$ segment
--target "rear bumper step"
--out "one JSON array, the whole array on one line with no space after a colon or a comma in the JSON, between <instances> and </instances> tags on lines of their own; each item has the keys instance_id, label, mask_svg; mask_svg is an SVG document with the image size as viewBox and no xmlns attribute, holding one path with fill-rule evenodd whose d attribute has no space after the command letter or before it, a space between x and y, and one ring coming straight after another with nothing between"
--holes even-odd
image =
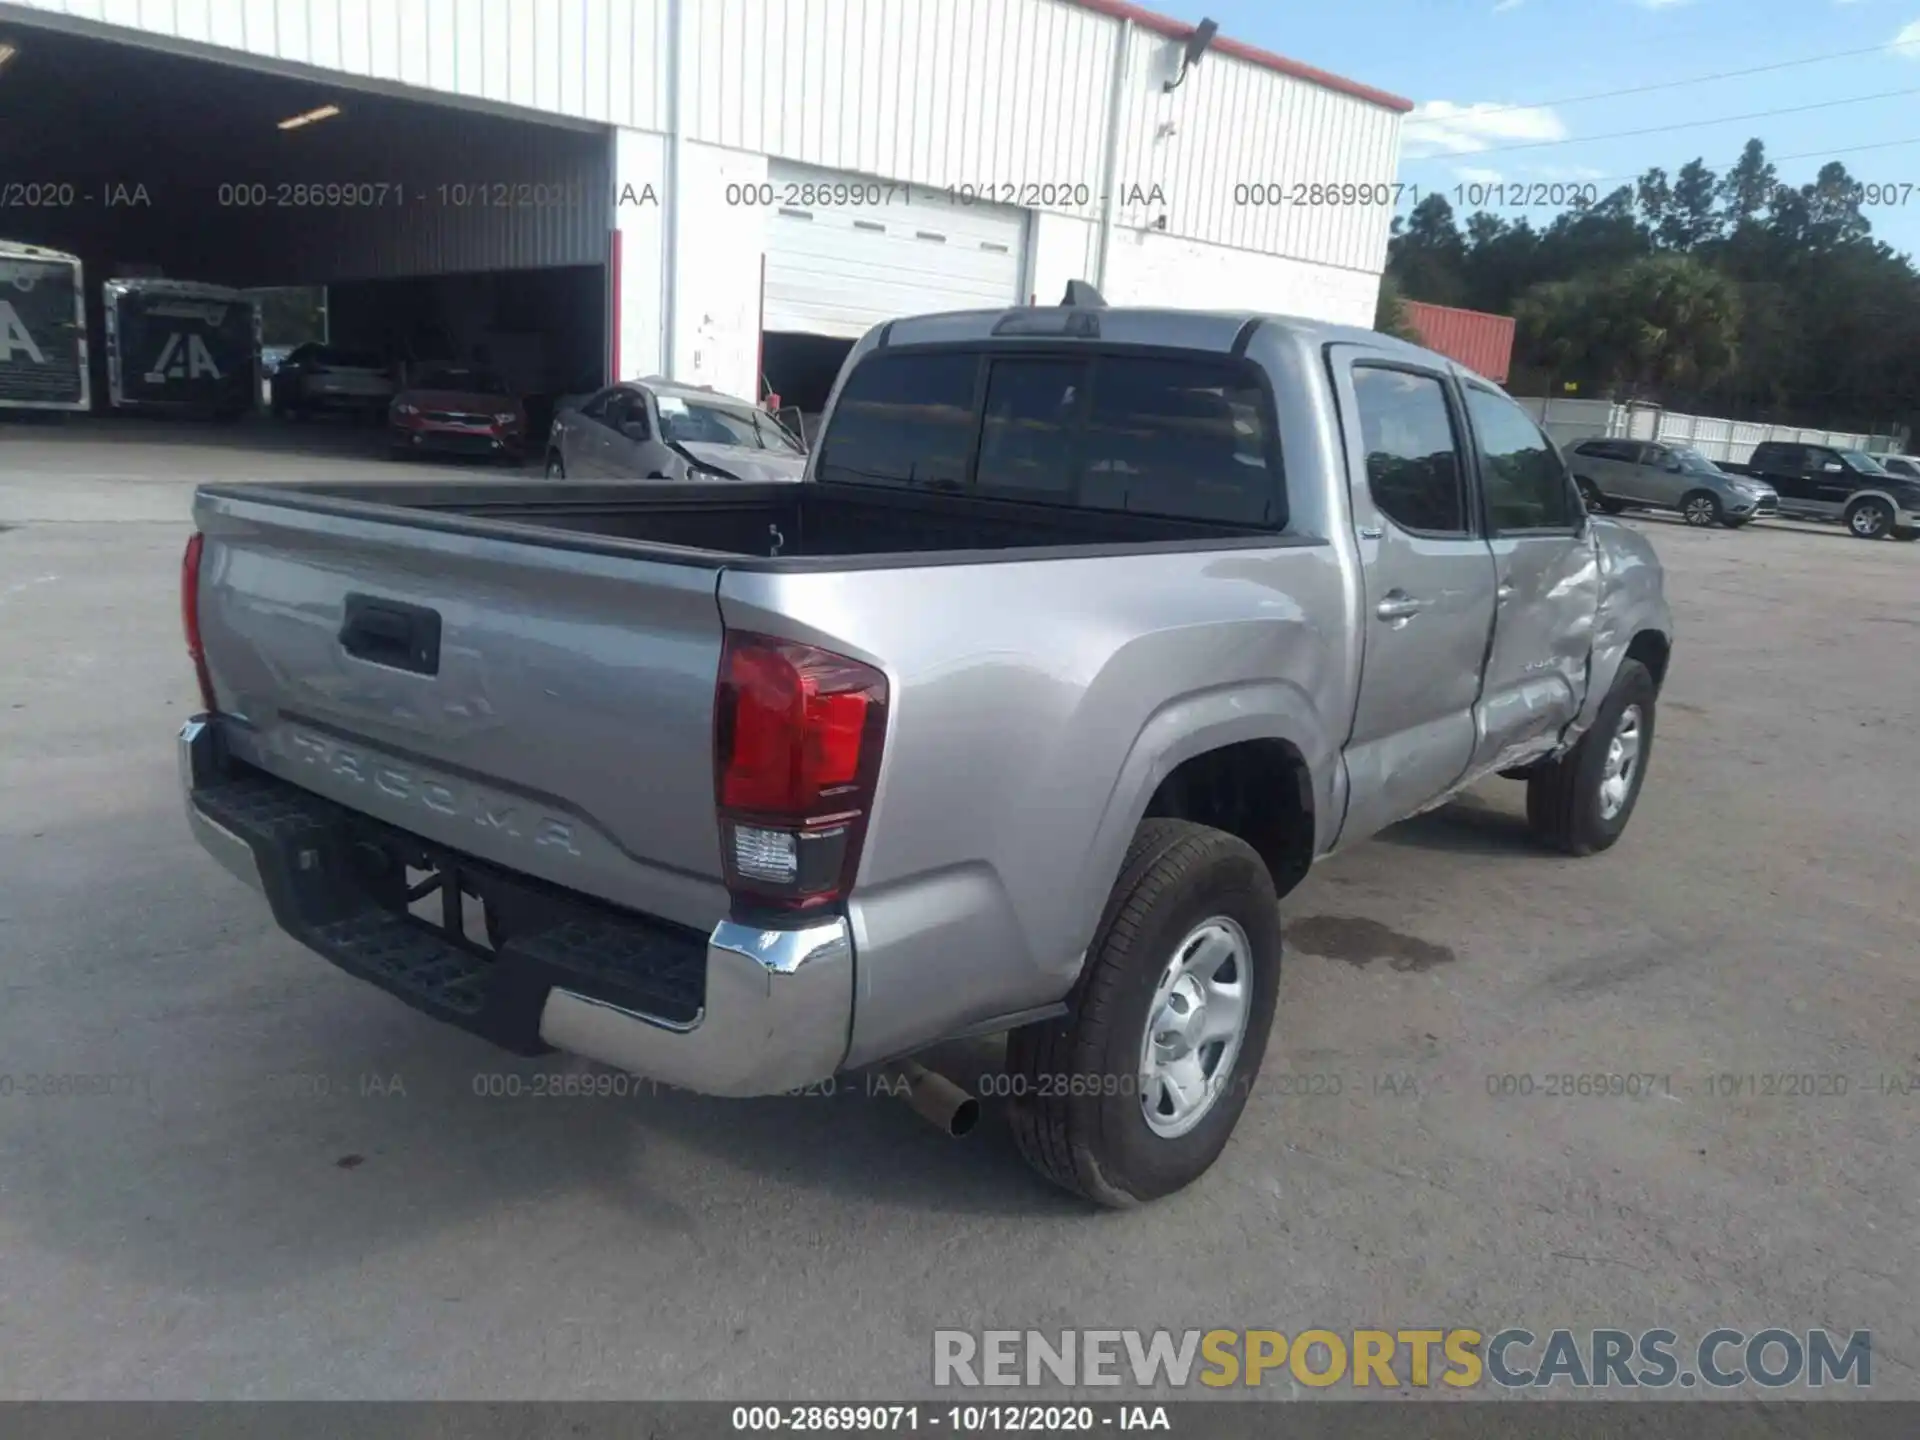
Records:
<instances>
[{"instance_id":1,"label":"rear bumper step","mask_svg":"<svg viewBox=\"0 0 1920 1440\"><path fill-rule=\"evenodd\" d=\"M523 1055L561 1048L688 1090L723 1096L782 1093L832 1076L846 1053L852 1012L853 954L846 920L834 916L800 930L766 930L725 920L708 936L589 900L445 849L226 757L215 717L199 716L182 727L179 760L189 822L199 843L232 873L264 894L281 928L331 962L425 1012ZM496 950L407 914L409 869L435 871L451 895L474 894L503 922Z\"/></svg>"}]
</instances>

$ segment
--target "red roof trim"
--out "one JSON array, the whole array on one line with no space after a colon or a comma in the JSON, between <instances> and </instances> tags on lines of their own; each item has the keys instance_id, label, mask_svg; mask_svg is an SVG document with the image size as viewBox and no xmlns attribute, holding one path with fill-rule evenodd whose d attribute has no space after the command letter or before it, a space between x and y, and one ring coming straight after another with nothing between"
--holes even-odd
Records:
<instances>
[{"instance_id":1,"label":"red roof trim","mask_svg":"<svg viewBox=\"0 0 1920 1440\"><path fill-rule=\"evenodd\" d=\"M1209 48L1271 70L1402 113L1413 110L1414 101L1315 68L1259 48L1217 34ZM1079 6L1116 19L1125 19L1171 39L1186 40L1197 27L1118 0L1069 0Z\"/></svg>"}]
</instances>

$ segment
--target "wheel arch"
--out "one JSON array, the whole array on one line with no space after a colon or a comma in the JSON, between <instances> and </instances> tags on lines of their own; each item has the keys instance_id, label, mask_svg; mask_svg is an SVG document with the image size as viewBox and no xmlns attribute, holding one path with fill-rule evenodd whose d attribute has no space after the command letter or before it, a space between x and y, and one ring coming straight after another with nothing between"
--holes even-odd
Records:
<instances>
[{"instance_id":1,"label":"wheel arch","mask_svg":"<svg viewBox=\"0 0 1920 1440\"><path fill-rule=\"evenodd\" d=\"M1143 725L1121 769L1096 832L1080 884L1081 939L1090 939L1138 825L1151 815L1206 821L1205 814L1228 819L1207 796L1238 783L1249 783L1279 806L1293 828L1284 836L1263 831L1256 816L1250 819L1266 846L1242 833L1268 863L1278 891L1292 887L1317 855L1329 850L1345 808L1345 775L1337 742L1303 690L1284 681L1221 687L1172 699L1154 712Z\"/></svg>"}]
</instances>

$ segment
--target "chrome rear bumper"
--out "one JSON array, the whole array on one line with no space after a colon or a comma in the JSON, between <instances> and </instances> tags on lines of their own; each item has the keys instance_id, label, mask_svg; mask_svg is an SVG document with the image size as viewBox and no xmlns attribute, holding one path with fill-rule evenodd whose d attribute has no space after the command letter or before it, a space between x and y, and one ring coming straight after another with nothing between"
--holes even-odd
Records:
<instances>
[{"instance_id":1,"label":"chrome rear bumper","mask_svg":"<svg viewBox=\"0 0 1920 1440\"><path fill-rule=\"evenodd\" d=\"M340 967L385 989L416 1008L523 1054L558 1047L689 1091L730 1097L784 1093L833 1076L847 1053L853 1005L853 946L847 920L833 915L800 929L766 929L725 919L706 937L578 897L542 895L541 924L510 933L493 953L465 946L382 902L356 877L347 853L388 841L408 852L426 843L261 771L240 772L224 755L215 718L199 715L181 729L178 746L181 782L193 836L226 870L265 895L281 928ZM514 891L518 881L473 861L474 884ZM647 999L669 993L684 1003L664 1005Z\"/></svg>"}]
</instances>

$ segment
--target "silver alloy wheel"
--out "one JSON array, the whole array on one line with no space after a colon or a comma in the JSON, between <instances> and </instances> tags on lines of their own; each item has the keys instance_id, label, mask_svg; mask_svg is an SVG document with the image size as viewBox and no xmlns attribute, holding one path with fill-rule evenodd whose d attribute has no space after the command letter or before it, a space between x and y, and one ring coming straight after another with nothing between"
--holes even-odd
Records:
<instances>
[{"instance_id":1,"label":"silver alloy wheel","mask_svg":"<svg viewBox=\"0 0 1920 1440\"><path fill-rule=\"evenodd\" d=\"M1238 922L1218 914L1199 923L1175 949L1155 988L1143 1034L1139 1067L1140 1100L1145 1121L1155 1135L1171 1140L1189 1132L1211 1111L1232 1072L1247 1029L1253 979L1250 943Z\"/></svg>"},{"instance_id":2,"label":"silver alloy wheel","mask_svg":"<svg viewBox=\"0 0 1920 1440\"><path fill-rule=\"evenodd\" d=\"M1702 495L1694 497L1687 502L1683 513L1687 523L1698 526L1707 526L1716 523L1716 504L1710 497Z\"/></svg>"},{"instance_id":3,"label":"silver alloy wheel","mask_svg":"<svg viewBox=\"0 0 1920 1440\"><path fill-rule=\"evenodd\" d=\"M1623 711L1609 746L1599 789L1601 819L1611 821L1620 813L1631 793L1641 754L1643 716L1640 705L1630 705Z\"/></svg>"},{"instance_id":4,"label":"silver alloy wheel","mask_svg":"<svg viewBox=\"0 0 1920 1440\"><path fill-rule=\"evenodd\" d=\"M1878 504L1866 503L1858 506L1853 512L1849 520L1850 528L1855 535L1864 538L1876 538L1884 531L1886 518L1884 512Z\"/></svg>"}]
</instances>

